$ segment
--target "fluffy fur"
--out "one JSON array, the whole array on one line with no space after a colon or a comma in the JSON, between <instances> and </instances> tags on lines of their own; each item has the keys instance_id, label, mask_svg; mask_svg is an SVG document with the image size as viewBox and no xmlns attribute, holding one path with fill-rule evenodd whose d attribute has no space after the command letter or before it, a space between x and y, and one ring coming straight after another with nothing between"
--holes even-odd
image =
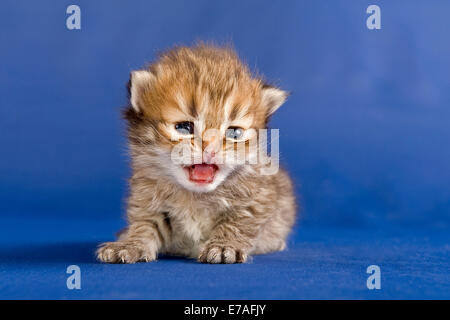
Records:
<instances>
[{"instance_id":1,"label":"fluffy fur","mask_svg":"<svg viewBox=\"0 0 450 320\"><path fill-rule=\"evenodd\" d=\"M132 72L129 83L130 105L124 113L127 120L132 166L127 214L129 225L120 235L117 241L102 244L96 253L101 262L118 263L130 263L155 260L159 253L197 258L200 262L215 263L233 263L246 262L248 255L265 253L285 249L286 238L295 220L295 203L290 178L283 169L272 175L263 175L260 170L264 165L260 163L252 164L220 163L217 158L235 150L238 143L244 144L247 152L247 160L258 156L249 147L249 141L258 137L258 133L251 130L266 128L269 117L286 99L286 93L278 88L266 85L261 78L253 76L232 49L201 44L193 47L177 47L163 54L148 69ZM171 156L172 151L182 138L175 128L175 124L189 120L195 127L195 133L188 137L190 151L199 156L182 165L173 162ZM184 166L202 162L217 163L217 173L212 182L200 184L190 181ZM225 144L224 132L231 127L239 127L245 131L242 141ZM221 134L205 138L204 132L213 127Z\"/></svg>"}]
</instances>

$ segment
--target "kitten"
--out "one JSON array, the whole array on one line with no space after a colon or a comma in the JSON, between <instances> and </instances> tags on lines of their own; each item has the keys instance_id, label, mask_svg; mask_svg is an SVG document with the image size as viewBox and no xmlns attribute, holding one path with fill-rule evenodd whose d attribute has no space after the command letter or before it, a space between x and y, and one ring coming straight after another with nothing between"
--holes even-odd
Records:
<instances>
[{"instance_id":1,"label":"kitten","mask_svg":"<svg viewBox=\"0 0 450 320\"><path fill-rule=\"evenodd\" d=\"M286 238L295 220L295 201L289 176L281 169L272 175L264 174L261 170L266 164L249 162L257 157L257 152L248 145L260 136L257 130L266 128L269 117L286 99L286 92L264 83L262 79L252 76L248 69L239 59L232 49L200 44L193 47L178 47L161 55L159 59L147 69L132 72L129 83L130 105L125 112L128 128L132 167L127 213L129 225L120 235L117 241L102 244L96 253L101 262L116 263L134 263L140 261L154 261L159 253L196 258L203 263L244 263L249 255L265 253L285 249ZM174 148L180 145L180 139L196 157L184 157L184 163L173 161ZM235 152L239 144L245 146L246 163L236 163L223 156ZM206 135L209 129L215 129L213 135Z\"/></svg>"}]
</instances>

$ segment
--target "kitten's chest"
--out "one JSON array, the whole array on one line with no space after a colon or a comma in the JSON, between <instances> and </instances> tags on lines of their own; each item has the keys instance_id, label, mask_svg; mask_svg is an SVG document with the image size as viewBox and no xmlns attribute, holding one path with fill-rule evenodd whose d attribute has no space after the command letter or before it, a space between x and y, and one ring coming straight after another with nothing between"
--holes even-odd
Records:
<instances>
[{"instance_id":1,"label":"kitten's chest","mask_svg":"<svg viewBox=\"0 0 450 320\"><path fill-rule=\"evenodd\" d=\"M189 205L181 205L173 204L168 208L172 229L171 242L168 248L169 253L186 255L194 257L198 255L200 248L209 238L218 216L217 212L210 206L209 207L193 203Z\"/></svg>"}]
</instances>

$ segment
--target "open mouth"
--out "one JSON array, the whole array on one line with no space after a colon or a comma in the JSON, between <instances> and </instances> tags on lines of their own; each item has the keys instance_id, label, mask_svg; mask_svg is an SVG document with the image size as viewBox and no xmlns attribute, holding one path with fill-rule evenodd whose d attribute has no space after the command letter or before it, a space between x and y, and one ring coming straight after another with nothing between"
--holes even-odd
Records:
<instances>
[{"instance_id":1,"label":"open mouth","mask_svg":"<svg viewBox=\"0 0 450 320\"><path fill-rule=\"evenodd\" d=\"M189 180L192 182L199 184L207 184L213 182L216 173L219 169L217 165L213 164L209 164L203 163L201 164L196 164L189 166L184 167L184 168L187 172L189 176Z\"/></svg>"}]
</instances>

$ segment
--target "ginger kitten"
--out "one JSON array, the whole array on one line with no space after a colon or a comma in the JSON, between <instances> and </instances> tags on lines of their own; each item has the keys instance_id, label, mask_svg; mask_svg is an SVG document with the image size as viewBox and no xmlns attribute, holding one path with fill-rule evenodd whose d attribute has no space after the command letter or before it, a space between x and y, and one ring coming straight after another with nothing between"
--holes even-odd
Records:
<instances>
[{"instance_id":1,"label":"ginger kitten","mask_svg":"<svg viewBox=\"0 0 450 320\"><path fill-rule=\"evenodd\" d=\"M132 167L127 214L129 227L122 231L117 241L102 244L96 253L101 262L116 263L134 263L140 261L154 261L159 253L197 258L202 263L237 263L246 262L248 255L265 253L285 249L286 238L295 220L295 201L289 176L281 169L270 175L261 171L266 164L249 160L258 158L258 151L249 146L259 135L258 129L265 129L271 114L281 106L287 95L284 91L264 83L262 79L252 76L248 69L239 59L232 49L201 44L193 47L178 47L161 55L159 59L147 69L132 72L129 84L130 105L125 112L128 128ZM182 162L174 160L175 148L181 147L180 140L191 156L184 157ZM233 155L240 146L245 148L245 163L234 161Z\"/></svg>"}]
</instances>

